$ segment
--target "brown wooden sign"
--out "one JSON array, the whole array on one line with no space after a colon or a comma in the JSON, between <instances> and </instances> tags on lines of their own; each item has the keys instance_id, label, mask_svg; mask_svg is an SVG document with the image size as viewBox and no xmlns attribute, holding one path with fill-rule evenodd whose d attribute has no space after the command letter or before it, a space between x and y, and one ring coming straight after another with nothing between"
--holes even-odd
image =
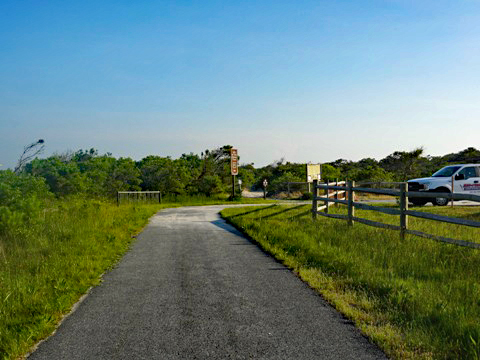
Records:
<instances>
[{"instance_id":1,"label":"brown wooden sign","mask_svg":"<svg viewBox=\"0 0 480 360\"><path fill-rule=\"evenodd\" d=\"M238 160L237 149L233 149L232 147L230 154L231 154L231 175L238 175Z\"/></svg>"}]
</instances>

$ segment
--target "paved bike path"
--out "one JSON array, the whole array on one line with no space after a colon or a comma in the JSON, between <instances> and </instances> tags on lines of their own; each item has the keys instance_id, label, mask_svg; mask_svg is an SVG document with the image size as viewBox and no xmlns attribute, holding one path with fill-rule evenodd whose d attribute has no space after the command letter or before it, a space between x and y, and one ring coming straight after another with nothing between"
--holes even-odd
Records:
<instances>
[{"instance_id":1,"label":"paved bike path","mask_svg":"<svg viewBox=\"0 0 480 360\"><path fill-rule=\"evenodd\" d=\"M218 211L226 206L208 206L204 207L187 207L163 210L153 217L132 248L115 269L105 275L101 285L93 289L76 311L65 320L54 335L40 345L28 359L317 359L384 359L385 355L327 303L286 268L264 253L219 217Z\"/></svg>"}]
</instances>

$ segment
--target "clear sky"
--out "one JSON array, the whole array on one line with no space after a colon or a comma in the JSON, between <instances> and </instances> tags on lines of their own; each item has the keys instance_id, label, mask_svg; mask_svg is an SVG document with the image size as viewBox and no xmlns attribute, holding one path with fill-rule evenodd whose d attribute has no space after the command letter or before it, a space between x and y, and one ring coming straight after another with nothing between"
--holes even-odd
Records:
<instances>
[{"instance_id":1,"label":"clear sky","mask_svg":"<svg viewBox=\"0 0 480 360\"><path fill-rule=\"evenodd\" d=\"M196 153L227 144L237 147L242 162L262 166L284 157L293 162L326 162L342 158L357 160L366 157L380 159L397 150L411 150L422 145L427 155L441 155L471 146L480 148L480 0L416 0L350 1L320 0L230 1L58 0L0 0L0 163L3 169L14 166L25 145L42 138L47 146L44 155L94 147L103 153L140 159L146 155L179 156L183 153Z\"/></svg>"}]
</instances>

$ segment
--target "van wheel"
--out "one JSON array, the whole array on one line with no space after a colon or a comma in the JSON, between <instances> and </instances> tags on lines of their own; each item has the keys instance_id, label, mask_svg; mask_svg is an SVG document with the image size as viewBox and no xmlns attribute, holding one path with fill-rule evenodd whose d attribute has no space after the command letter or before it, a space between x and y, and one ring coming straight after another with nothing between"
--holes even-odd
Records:
<instances>
[{"instance_id":1,"label":"van wheel","mask_svg":"<svg viewBox=\"0 0 480 360\"><path fill-rule=\"evenodd\" d=\"M434 204L432 205L441 206L445 206L448 204L449 200L450 199L444 198L443 198L437 197L439 198L434 198L432 202ZM445 188L439 188L441 189L436 189L433 191L437 192L441 192L447 193L451 192L447 189Z\"/></svg>"}]
</instances>

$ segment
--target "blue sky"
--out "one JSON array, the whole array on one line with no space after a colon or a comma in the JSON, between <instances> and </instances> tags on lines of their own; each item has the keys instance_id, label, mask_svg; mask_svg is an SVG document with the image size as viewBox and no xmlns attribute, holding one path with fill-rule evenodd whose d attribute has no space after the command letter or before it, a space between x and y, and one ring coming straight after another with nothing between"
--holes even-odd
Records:
<instances>
[{"instance_id":1,"label":"blue sky","mask_svg":"<svg viewBox=\"0 0 480 360\"><path fill-rule=\"evenodd\" d=\"M284 157L293 162L324 162L342 158L353 160L369 157L380 159L393 152L423 146L426 154L441 155L471 146L480 148L480 0L436 1L409 0L361 1L134 1L115 0L91 1L0 1L0 163L3 169L14 166L25 145L40 138L45 139L46 149L44 156L94 147L100 151L138 159L151 154L173 157L229 144L238 148L241 162L262 166Z\"/></svg>"}]
</instances>

